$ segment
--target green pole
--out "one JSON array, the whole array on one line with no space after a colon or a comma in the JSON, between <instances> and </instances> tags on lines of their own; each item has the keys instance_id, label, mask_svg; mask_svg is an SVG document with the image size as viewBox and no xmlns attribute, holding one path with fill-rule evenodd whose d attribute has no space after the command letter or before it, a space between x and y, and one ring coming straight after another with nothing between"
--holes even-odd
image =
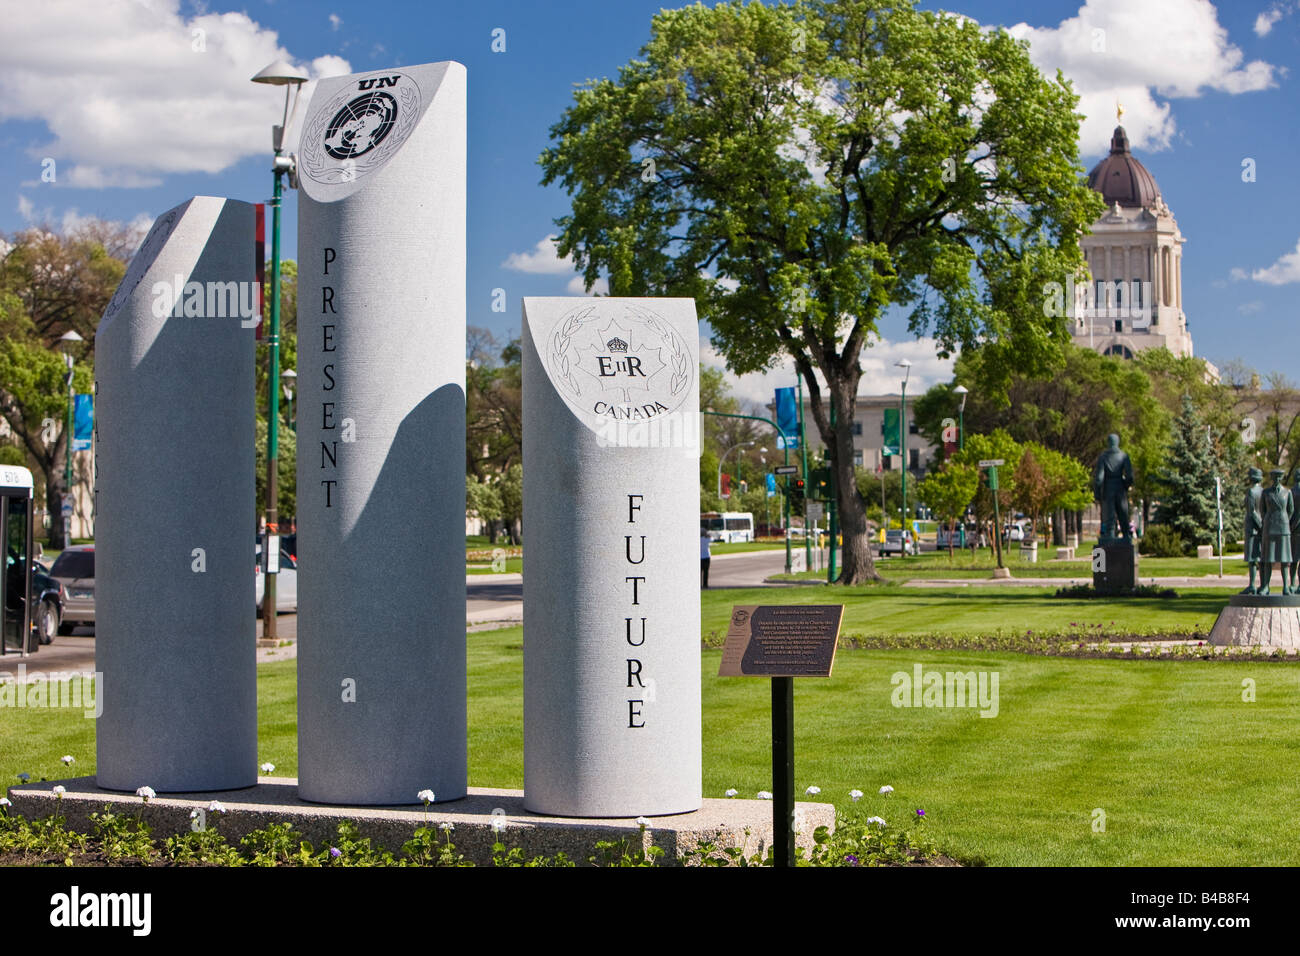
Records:
<instances>
[{"instance_id":1,"label":"green pole","mask_svg":"<svg viewBox=\"0 0 1300 956\"><path fill-rule=\"evenodd\" d=\"M797 401L799 416L799 426L802 461L802 472L804 481L805 501L805 518L804 533L806 560L806 570L811 570L811 543L808 532L807 503L809 490L808 481L807 446L806 440L805 419L802 400L802 379L797 376Z\"/></svg>"},{"instance_id":2,"label":"green pole","mask_svg":"<svg viewBox=\"0 0 1300 956\"><path fill-rule=\"evenodd\" d=\"M905 409L906 379L902 383L902 389L900 401L900 422L899 426L900 440L901 483L902 501L902 534L900 552L902 557L906 558L906 531L909 525L907 506L907 474L908 466L906 440L907 429Z\"/></svg>"},{"instance_id":3,"label":"green pole","mask_svg":"<svg viewBox=\"0 0 1300 956\"><path fill-rule=\"evenodd\" d=\"M265 574L263 609L263 641L277 640L276 615L276 589L277 576L271 569L271 535L278 535L278 445L280 290L281 278L280 255L281 185L282 172L278 162L273 165L274 188L272 201L272 263L270 325L267 340L269 355L268 405L267 495L265 510L266 516L266 536L263 551ZM279 159L281 151L277 149L274 156Z\"/></svg>"}]
</instances>

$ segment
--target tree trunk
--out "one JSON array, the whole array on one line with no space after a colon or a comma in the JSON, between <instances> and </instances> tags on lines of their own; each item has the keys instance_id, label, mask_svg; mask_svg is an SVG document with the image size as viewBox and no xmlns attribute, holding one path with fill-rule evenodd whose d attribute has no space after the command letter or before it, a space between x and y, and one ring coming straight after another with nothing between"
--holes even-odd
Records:
<instances>
[{"instance_id":1,"label":"tree trunk","mask_svg":"<svg viewBox=\"0 0 1300 956\"><path fill-rule=\"evenodd\" d=\"M1066 512L1062 509L1057 509L1053 515L1053 530L1052 532L1053 544L1057 546L1064 546L1066 542L1065 534L1066 530Z\"/></svg>"},{"instance_id":2,"label":"tree trunk","mask_svg":"<svg viewBox=\"0 0 1300 956\"><path fill-rule=\"evenodd\" d=\"M831 465L834 471L840 530L843 536L842 567L836 583L848 585L884 580L875 567L866 520L866 504L858 490L854 471L852 426L856 410L856 394L859 375L848 380L832 381L830 399L836 404L836 425L834 433L830 433L829 420L822 426L825 413L815 416L825 447L834 450ZM810 385L810 399L816 394Z\"/></svg>"}]
</instances>

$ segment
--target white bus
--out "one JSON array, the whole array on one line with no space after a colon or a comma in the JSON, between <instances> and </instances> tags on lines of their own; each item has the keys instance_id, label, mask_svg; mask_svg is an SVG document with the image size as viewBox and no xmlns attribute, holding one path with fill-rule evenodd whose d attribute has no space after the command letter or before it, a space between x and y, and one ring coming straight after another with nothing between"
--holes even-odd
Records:
<instances>
[{"instance_id":1,"label":"white bus","mask_svg":"<svg viewBox=\"0 0 1300 956\"><path fill-rule=\"evenodd\" d=\"M731 543L738 542L752 542L754 538L754 522L752 513L728 512L708 512L701 514L701 529L707 532L711 541Z\"/></svg>"}]
</instances>

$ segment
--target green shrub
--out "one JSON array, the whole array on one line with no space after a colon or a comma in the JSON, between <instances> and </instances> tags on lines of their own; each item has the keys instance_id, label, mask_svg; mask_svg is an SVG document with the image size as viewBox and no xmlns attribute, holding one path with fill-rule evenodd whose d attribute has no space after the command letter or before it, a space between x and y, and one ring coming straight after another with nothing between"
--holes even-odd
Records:
<instances>
[{"instance_id":1,"label":"green shrub","mask_svg":"<svg viewBox=\"0 0 1300 956\"><path fill-rule=\"evenodd\" d=\"M1141 554L1157 557L1179 557L1188 556L1191 551L1181 535L1168 526L1160 525L1151 525L1146 528L1145 533L1141 540L1139 550Z\"/></svg>"}]
</instances>

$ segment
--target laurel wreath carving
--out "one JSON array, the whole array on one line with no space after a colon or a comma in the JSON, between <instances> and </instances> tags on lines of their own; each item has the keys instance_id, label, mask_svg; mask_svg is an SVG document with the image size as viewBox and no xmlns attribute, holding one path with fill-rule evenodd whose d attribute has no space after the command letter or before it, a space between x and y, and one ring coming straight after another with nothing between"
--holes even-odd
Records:
<instances>
[{"instance_id":1,"label":"laurel wreath carving","mask_svg":"<svg viewBox=\"0 0 1300 956\"><path fill-rule=\"evenodd\" d=\"M567 354L573 337L581 328L585 320L595 311L595 307L587 307L573 311L561 324L552 339L550 362L552 369L569 388L575 397L580 397L581 390L575 377L572 372Z\"/></svg>"},{"instance_id":2,"label":"laurel wreath carving","mask_svg":"<svg viewBox=\"0 0 1300 956\"><path fill-rule=\"evenodd\" d=\"M156 222L131 260L128 270L105 311L104 317L111 316L117 312L139 284L161 248L166 242L174 228L178 213L174 209Z\"/></svg>"}]
</instances>

